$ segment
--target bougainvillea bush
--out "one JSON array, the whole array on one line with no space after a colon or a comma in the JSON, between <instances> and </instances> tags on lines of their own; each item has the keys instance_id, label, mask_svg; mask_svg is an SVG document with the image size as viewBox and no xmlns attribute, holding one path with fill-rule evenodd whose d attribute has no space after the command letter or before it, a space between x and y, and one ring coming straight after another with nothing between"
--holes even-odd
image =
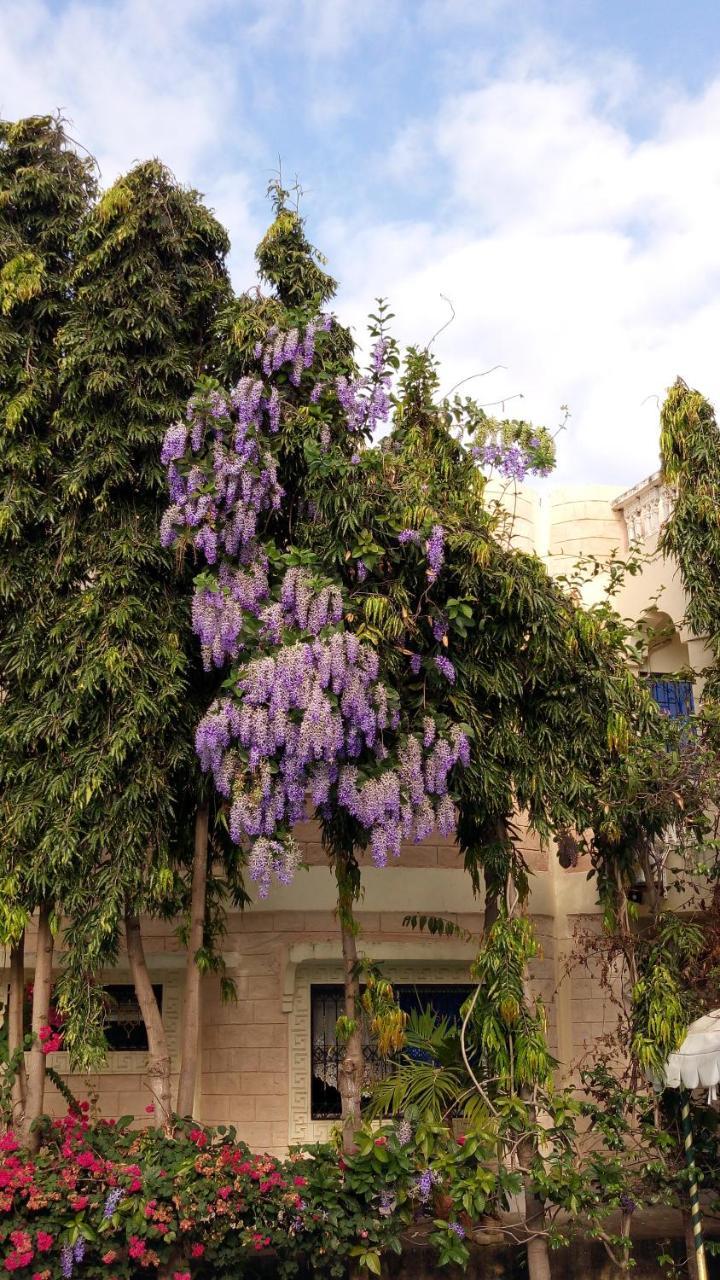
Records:
<instances>
[{"instance_id":1,"label":"bougainvillea bush","mask_svg":"<svg viewBox=\"0 0 720 1280\"><path fill-rule=\"evenodd\" d=\"M453 1187L467 1200L469 1177L477 1186L481 1211L496 1180L473 1149L446 1133L444 1144L411 1142L411 1127L402 1123L359 1134L357 1154L344 1157L332 1143L295 1152L283 1160L250 1151L230 1129L185 1125L171 1137L158 1130L132 1130L129 1120L91 1122L85 1102L61 1119L43 1119L40 1149L34 1156L21 1148L11 1129L0 1138L0 1266L22 1280L119 1280L141 1276L188 1280L192 1277L235 1277L252 1274L343 1276L349 1261L379 1275L382 1254L401 1251L400 1232L412 1221L423 1217L440 1262L467 1260L461 1198L454 1204Z\"/></svg>"}]
</instances>

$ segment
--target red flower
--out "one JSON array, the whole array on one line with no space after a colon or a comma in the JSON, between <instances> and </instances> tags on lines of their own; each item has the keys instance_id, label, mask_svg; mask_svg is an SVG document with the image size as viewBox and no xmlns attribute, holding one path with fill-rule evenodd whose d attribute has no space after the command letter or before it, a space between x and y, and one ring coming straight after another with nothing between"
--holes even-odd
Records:
<instances>
[{"instance_id":1,"label":"red flower","mask_svg":"<svg viewBox=\"0 0 720 1280\"><path fill-rule=\"evenodd\" d=\"M0 1151L10 1153L19 1149L19 1144L12 1130L8 1130L0 1139Z\"/></svg>"},{"instance_id":2,"label":"red flower","mask_svg":"<svg viewBox=\"0 0 720 1280\"><path fill-rule=\"evenodd\" d=\"M150 1104L145 1107L145 1114L154 1114L155 1110L154 1104Z\"/></svg>"},{"instance_id":3,"label":"red flower","mask_svg":"<svg viewBox=\"0 0 720 1280\"><path fill-rule=\"evenodd\" d=\"M458 1145L463 1146L465 1145L466 1139L466 1135L460 1135L457 1139L457 1141Z\"/></svg>"},{"instance_id":4,"label":"red flower","mask_svg":"<svg viewBox=\"0 0 720 1280\"><path fill-rule=\"evenodd\" d=\"M205 1247L202 1243L194 1242L191 1246L190 1252L192 1258L199 1258L203 1256L205 1252Z\"/></svg>"},{"instance_id":5,"label":"red flower","mask_svg":"<svg viewBox=\"0 0 720 1280\"><path fill-rule=\"evenodd\" d=\"M208 1142L208 1136L203 1130L195 1128L191 1130L188 1135L190 1140L199 1148L204 1148Z\"/></svg>"},{"instance_id":6,"label":"red flower","mask_svg":"<svg viewBox=\"0 0 720 1280\"><path fill-rule=\"evenodd\" d=\"M10 1272L22 1269L30 1265L35 1252L31 1249L23 1252L17 1251L11 1252L5 1259L3 1264L5 1269Z\"/></svg>"},{"instance_id":7,"label":"red flower","mask_svg":"<svg viewBox=\"0 0 720 1280\"><path fill-rule=\"evenodd\" d=\"M232 1186L224 1186L218 1189L218 1197L224 1200L228 1200L232 1192Z\"/></svg>"},{"instance_id":8,"label":"red flower","mask_svg":"<svg viewBox=\"0 0 720 1280\"><path fill-rule=\"evenodd\" d=\"M52 1234L38 1229L36 1240L36 1244L39 1252L46 1252L52 1248L54 1238Z\"/></svg>"},{"instance_id":9,"label":"red flower","mask_svg":"<svg viewBox=\"0 0 720 1280\"><path fill-rule=\"evenodd\" d=\"M302 1176L295 1176L293 1179L293 1184L298 1187L303 1187L307 1185L307 1179Z\"/></svg>"},{"instance_id":10,"label":"red flower","mask_svg":"<svg viewBox=\"0 0 720 1280\"><path fill-rule=\"evenodd\" d=\"M378 1147L382 1147L387 1145L387 1137L382 1136L375 1139L374 1145Z\"/></svg>"},{"instance_id":11,"label":"red flower","mask_svg":"<svg viewBox=\"0 0 720 1280\"><path fill-rule=\"evenodd\" d=\"M173 1280L190 1280L190 1272L182 1272L178 1271L173 1273Z\"/></svg>"},{"instance_id":12,"label":"red flower","mask_svg":"<svg viewBox=\"0 0 720 1280\"><path fill-rule=\"evenodd\" d=\"M111 1265L116 1259L118 1255L116 1251L110 1250L102 1255L102 1262L106 1265Z\"/></svg>"},{"instance_id":13,"label":"red flower","mask_svg":"<svg viewBox=\"0 0 720 1280\"><path fill-rule=\"evenodd\" d=\"M89 1197L85 1195L80 1195L78 1196L71 1196L69 1199L70 1208L75 1212L83 1211L89 1204Z\"/></svg>"},{"instance_id":14,"label":"red flower","mask_svg":"<svg viewBox=\"0 0 720 1280\"><path fill-rule=\"evenodd\" d=\"M87 1100L83 1100L80 1104L80 1108L83 1113L88 1113L90 1108L90 1104Z\"/></svg>"}]
</instances>

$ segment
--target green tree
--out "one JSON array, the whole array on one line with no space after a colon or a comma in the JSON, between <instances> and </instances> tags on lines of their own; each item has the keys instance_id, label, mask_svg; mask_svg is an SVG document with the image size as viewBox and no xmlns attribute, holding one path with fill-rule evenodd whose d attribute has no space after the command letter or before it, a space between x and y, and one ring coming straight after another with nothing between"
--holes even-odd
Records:
<instances>
[{"instance_id":1,"label":"green tree","mask_svg":"<svg viewBox=\"0 0 720 1280\"><path fill-rule=\"evenodd\" d=\"M37 1033L48 1024L54 917L59 898L56 865L37 856L34 813L26 813L24 831L16 831L17 777L23 763L23 750L8 726L23 695L24 673L16 652L24 613L32 601L37 607L53 574L56 554L48 536L55 519L53 486L56 478L53 420L58 404L58 332L67 320L72 302L72 245L96 191L92 160L79 157L69 144L61 118L33 117L14 123L0 120L0 476L0 689L0 788L3 811L1 940L11 948L8 1053L17 1055L23 1044L24 939L26 926L35 909L39 909L38 956L32 1015L33 1033L28 1100L24 1064L20 1063L15 1088L16 1115L38 1115L42 1100L45 1058Z\"/></svg>"},{"instance_id":2,"label":"green tree","mask_svg":"<svg viewBox=\"0 0 720 1280\"><path fill-rule=\"evenodd\" d=\"M77 1066L87 1065L102 1053L102 993L95 976L116 952L124 920L129 961L149 1036L151 1085L159 1124L171 1114L170 1065L164 1028L147 972L139 923L141 913L172 914L184 900L183 868L191 864L193 814L197 808L193 944L197 943L207 864L207 811L190 745L203 681L192 642L188 616L188 571L157 544L157 527L163 500L159 446L167 418L180 411L211 350L214 319L229 293L224 261L228 238L195 192L183 190L162 165L155 161L138 166L114 185L90 211L72 242L72 302L56 340L59 362L57 398L52 420L52 480L44 571L5 630L7 664L16 692L3 706L3 736L17 762L4 792L9 847L32 848L33 866L45 868L57 905L68 918L65 962L58 984L58 1000L65 1017L65 1041ZM193 1092L196 1054L189 1043L184 1098ZM188 966L189 985L197 992L196 946ZM197 1034L197 1013L185 1025Z\"/></svg>"}]
</instances>

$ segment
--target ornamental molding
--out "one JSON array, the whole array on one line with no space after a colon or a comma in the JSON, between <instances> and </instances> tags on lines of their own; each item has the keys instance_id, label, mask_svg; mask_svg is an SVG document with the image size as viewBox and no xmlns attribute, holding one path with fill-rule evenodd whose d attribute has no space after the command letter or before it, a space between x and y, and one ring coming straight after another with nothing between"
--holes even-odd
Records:
<instances>
[{"instance_id":1,"label":"ornamental molding","mask_svg":"<svg viewBox=\"0 0 720 1280\"><path fill-rule=\"evenodd\" d=\"M613 509L622 513L626 526L629 544L639 543L654 535L658 534L671 515L675 500L675 491L673 487L662 482L662 472L657 471L618 497L612 505Z\"/></svg>"},{"instance_id":2,"label":"ornamental molding","mask_svg":"<svg viewBox=\"0 0 720 1280\"><path fill-rule=\"evenodd\" d=\"M300 965L334 963L339 965L342 961L342 947L339 941L305 942L293 944L284 949L282 999L283 1012L290 1014L293 1010L296 990L296 971ZM363 940L362 954L376 962L401 962L419 964L424 960L421 950L423 943L377 939L373 940ZM457 939L443 939L428 935L424 945L432 945L433 959L436 965L466 963L476 959L477 945ZM315 977L313 981L318 982L323 980Z\"/></svg>"}]
</instances>

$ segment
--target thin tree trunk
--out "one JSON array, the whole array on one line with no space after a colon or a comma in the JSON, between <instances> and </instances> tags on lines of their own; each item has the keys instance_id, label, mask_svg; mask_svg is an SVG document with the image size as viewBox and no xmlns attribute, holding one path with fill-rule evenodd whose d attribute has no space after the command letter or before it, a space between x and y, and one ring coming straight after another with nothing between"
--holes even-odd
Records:
<instances>
[{"instance_id":1,"label":"thin tree trunk","mask_svg":"<svg viewBox=\"0 0 720 1280\"><path fill-rule=\"evenodd\" d=\"M40 1031L49 1026L54 940L50 925L51 907L47 902L40 905L37 932L35 972L33 986L32 1013L32 1025L33 1039L27 1076L26 1105L21 1132L25 1143L33 1152L39 1147L39 1132L31 1128L43 1112L47 1060L43 1044L40 1039Z\"/></svg>"},{"instance_id":2,"label":"thin tree trunk","mask_svg":"<svg viewBox=\"0 0 720 1280\"><path fill-rule=\"evenodd\" d=\"M493 924L497 921L499 914L499 893L488 887L486 880L485 902L484 906L483 929L483 933L487 935Z\"/></svg>"},{"instance_id":3,"label":"thin tree trunk","mask_svg":"<svg viewBox=\"0 0 720 1280\"><path fill-rule=\"evenodd\" d=\"M11 949L10 962L8 1013L8 1054L11 1058L16 1052L21 1051L12 1089L13 1120L16 1125L21 1125L26 1106L27 1080L24 1057L22 1050L24 1043L24 1006L25 972L24 958L25 934L24 929L20 939Z\"/></svg>"},{"instance_id":4,"label":"thin tree trunk","mask_svg":"<svg viewBox=\"0 0 720 1280\"><path fill-rule=\"evenodd\" d=\"M341 1098L341 1108L343 1139L343 1148L346 1153L352 1153L355 1149L355 1134L360 1125L363 1066L362 1038L359 1011L359 990L358 957L356 941L357 926L353 916L353 895L339 864L336 868L338 886L338 912L341 932L343 959L345 1016L354 1023L354 1029L344 1044L344 1053L338 1068L338 1086Z\"/></svg>"},{"instance_id":5,"label":"thin tree trunk","mask_svg":"<svg viewBox=\"0 0 720 1280\"><path fill-rule=\"evenodd\" d=\"M690 1211L686 1208L682 1208L682 1216L684 1237L687 1256L687 1269L689 1280L699 1280L699 1275L693 1228L692 1217Z\"/></svg>"},{"instance_id":6,"label":"thin tree trunk","mask_svg":"<svg viewBox=\"0 0 720 1280\"><path fill-rule=\"evenodd\" d=\"M543 1202L537 1194L531 1175L527 1172L523 1172L523 1181L525 1200L525 1224L528 1237L526 1242L529 1280L551 1280L551 1272L547 1237L544 1233L545 1229L545 1214ZM520 1162L524 1170L529 1170L534 1156L534 1142L532 1138L526 1138L519 1144L518 1151Z\"/></svg>"},{"instance_id":7,"label":"thin tree trunk","mask_svg":"<svg viewBox=\"0 0 720 1280\"><path fill-rule=\"evenodd\" d=\"M191 1116L193 1112L198 1067L200 1016L200 997L201 975L196 958L203 944L206 903L208 852L208 809L205 804L197 809L195 827L195 841L192 874L190 921L184 990L180 1074L178 1088L177 1113L181 1116Z\"/></svg>"},{"instance_id":8,"label":"thin tree trunk","mask_svg":"<svg viewBox=\"0 0 720 1280\"><path fill-rule=\"evenodd\" d=\"M147 1033L149 1050L147 1071L154 1108L154 1123L157 1128L164 1128L169 1124L172 1112L171 1097L171 1061L162 1017L149 975L143 945L139 918L128 909L125 916L126 942L129 965L138 1001Z\"/></svg>"}]
</instances>

